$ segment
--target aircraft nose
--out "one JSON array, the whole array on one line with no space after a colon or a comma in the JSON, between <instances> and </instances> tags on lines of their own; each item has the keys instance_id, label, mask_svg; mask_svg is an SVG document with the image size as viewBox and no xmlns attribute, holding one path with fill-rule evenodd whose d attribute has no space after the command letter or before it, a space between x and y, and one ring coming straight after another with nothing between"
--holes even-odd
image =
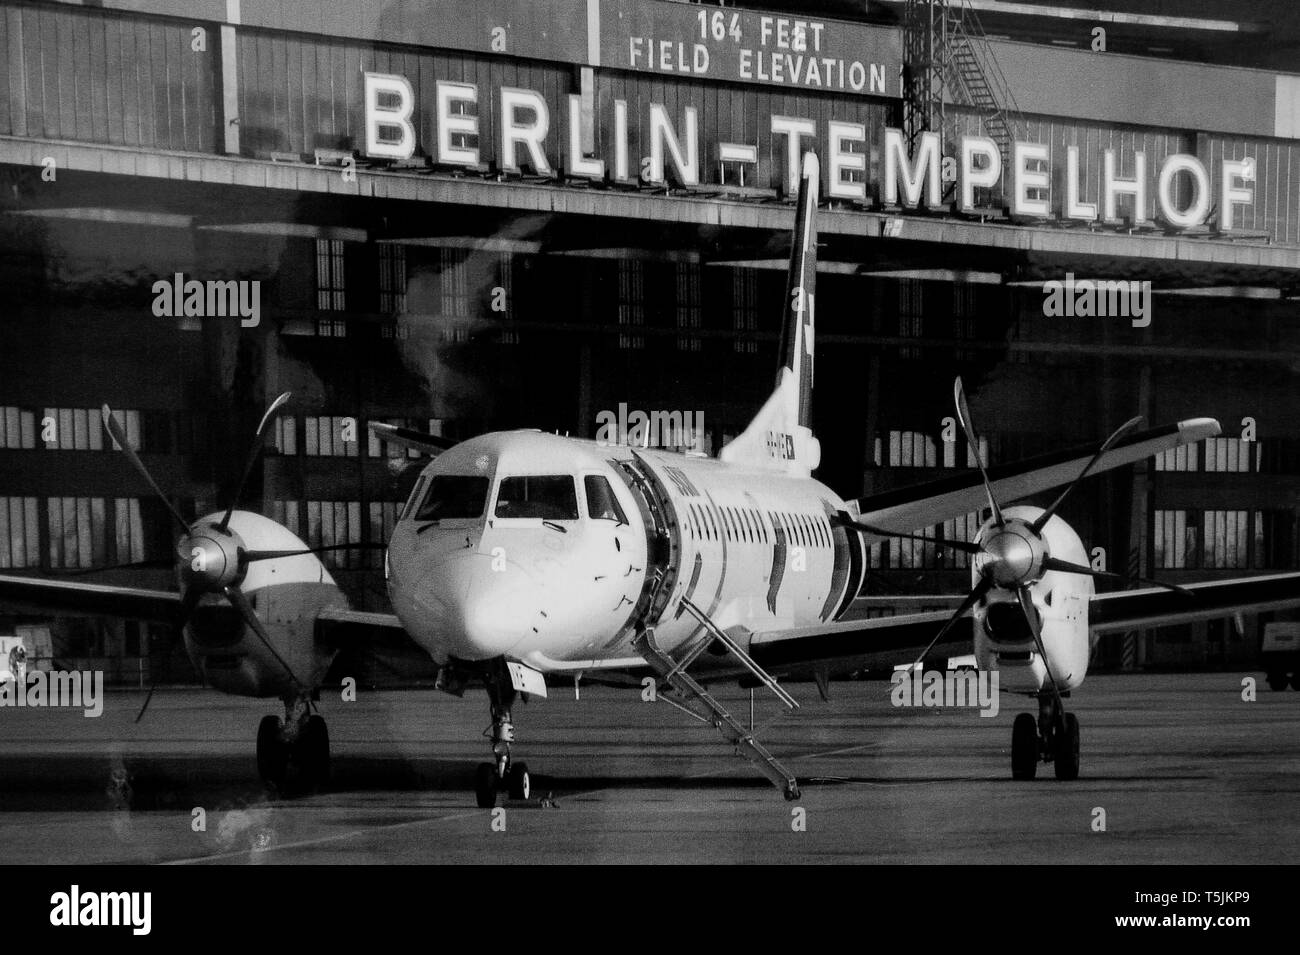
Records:
<instances>
[{"instance_id":1,"label":"aircraft nose","mask_svg":"<svg viewBox=\"0 0 1300 955\"><path fill-rule=\"evenodd\" d=\"M446 645L451 655L464 660L486 659L508 653L528 632L527 611L528 602L519 591L518 581L509 581L510 576L492 570L492 557L471 553L464 553L443 558L429 568L424 585L430 595L429 604L434 610L434 623L437 639Z\"/></svg>"}]
</instances>

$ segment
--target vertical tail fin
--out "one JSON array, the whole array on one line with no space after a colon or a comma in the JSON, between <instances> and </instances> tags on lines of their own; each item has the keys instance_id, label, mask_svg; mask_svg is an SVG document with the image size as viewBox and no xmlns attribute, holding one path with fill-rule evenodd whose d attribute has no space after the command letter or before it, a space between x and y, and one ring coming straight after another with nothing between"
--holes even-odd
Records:
<instances>
[{"instance_id":1,"label":"vertical tail fin","mask_svg":"<svg viewBox=\"0 0 1300 955\"><path fill-rule=\"evenodd\" d=\"M783 310L780 358L775 390L744 431L721 450L720 460L808 475L820 462L820 446L811 432L815 320L815 294L817 251L816 215L820 170L816 154L807 151L803 158Z\"/></svg>"}]
</instances>

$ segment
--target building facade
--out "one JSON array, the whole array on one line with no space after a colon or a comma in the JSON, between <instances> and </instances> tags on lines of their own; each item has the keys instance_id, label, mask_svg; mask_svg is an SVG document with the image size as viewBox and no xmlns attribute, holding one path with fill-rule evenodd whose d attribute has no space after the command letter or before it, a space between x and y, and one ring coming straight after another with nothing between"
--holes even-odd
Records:
<instances>
[{"instance_id":1,"label":"building facade","mask_svg":"<svg viewBox=\"0 0 1300 955\"><path fill-rule=\"evenodd\" d=\"M158 562L101 572L102 580L167 584L173 539L167 515L102 429L99 406L116 408L137 451L187 515L229 505L261 410L280 391L293 391L242 503L285 523L311 545L385 541L421 461L369 437L367 421L398 422L454 438L519 426L593 437L603 414L682 411L703 424L689 440L716 452L767 396L775 366L791 178L803 148L823 156L815 427L823 445L822 479L848 497L936 478L974 462L952 420L951 379L963 376L993 463L1096 440L1136 413L1153 423L1213 415L1224 436L1086 484L1064 509L1101 566L1176 582L1296 568L1300 410L1300 78L1234 51L1220 63L1097 50L1092 23L1079 22L1080 42L962 32L995 99L981 101L979 77L918 101L908 3L870 5L867 19L647 0L289 3L215 0L6 3L0 3L0 267L6 298L0 329L0 568L62 573ZM1098 666L1247 665L1259 648L1254 617L1105 639ZM49 647L58 660L94 661L124 681L186 671L156 629L108 621L52 621ZM877 545L867 591L882 596L962 592L970 574L963 555L918 541ZM381 552L351 551L328 558L357 607L385 608ZM1148 26L1213 50L1206 21ZM931 529L939 538L970 537L980 515ZM42 624L10 617L0 631Z\"/></svg>"}]
</instances>

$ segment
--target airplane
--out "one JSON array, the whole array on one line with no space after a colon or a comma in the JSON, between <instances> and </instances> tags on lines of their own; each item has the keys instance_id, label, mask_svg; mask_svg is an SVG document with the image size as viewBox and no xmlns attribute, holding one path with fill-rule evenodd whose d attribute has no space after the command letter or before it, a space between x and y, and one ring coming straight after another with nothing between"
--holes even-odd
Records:
<instances>
[{"instance_id":1,"label":"airplane","mask_svg":"<svg viewBox=\"0 0 1300 955\"><path fill-rule=\"evenodd\" d=\"M342 646L403 634L438 664L438 688L460 696L471 685L486 688L492 722L491 761L479 765L474 782L476 805L491 808L502 795L528 799L532 786L527 764L514 758L514 701L547 693L547 678L641 687L653 679L659 698L713 726L789 800L801 797L797 779L707 688L721 680L766 687L790 710L799 706L781 681L811 676L824 697L831 674L973 652L980 668L998 670L1001 688L1038 701L1038 715L1017 715L1012 732L1012 776L1028 780L1048 761L1062 781L1079 776L1080 724L1062 701L1083 682L1098 633L1300 605L1300 573L1096 594L1093 579L1141 582L1090 567L1082 540L1056 512L1079 481L1220 432L1215 420L1201 417L1140 431L1133 418L1103 442L996 467L986 465L960 378L953 384L957 414L977 464L974 472L848 501L814 478L821 447L812 430L819 163L811 150L802 156L775 389L747 427L714 458L523 430L489 433L457 443L409 429L371 422L381 440L430 454L386 546L385 573L393 614L353 611L315 551L277 523L235 506L188 523L168 504L183 529L178 546L179 594L0 574L0 610L133 616L176 623L204 680L227 693L282 698L286 715L264 717L257 738L258 771L270 783L283 781L290 761L315 782L327 778L329 755L324 719L310 710L328 666ZM971 554L972 588L956 610L860 620L843 619L867 576L869 543L890 538L929 539L915 532L988 507L989 516L972 540L940 543ZM104 424L156 494L167 501L105 405ZM241 483L243 487L280 396L261 420ZM1064 487L1049 507L1001 504Z\"/></svg>"}]
</instances>

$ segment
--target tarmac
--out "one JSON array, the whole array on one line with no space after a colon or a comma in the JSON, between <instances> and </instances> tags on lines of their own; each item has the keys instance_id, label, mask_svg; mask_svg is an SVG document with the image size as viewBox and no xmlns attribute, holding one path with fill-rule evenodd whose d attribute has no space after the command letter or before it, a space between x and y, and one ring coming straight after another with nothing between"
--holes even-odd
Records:
<instances>
[{"instance_id":1,"label":"tarmac","mask_svg":"<svg viewBox=\"0 0 1300 955\"><path fill-rule=\"evenodd\" d=\"M110 690L100 718L85 718L79 709L0 708L0 860L7 863L824 863L1282 863L1300 860L1300 691L1270 692L1259 673L1093 675L1068 703L1082 725L1082 770L1077 782L1058 782L1047 764L1033 782L1010 779L1011 720L1027 701L1004 695L996 718L980 717L978 709L895 708L887 681L833 683L826 703L811 683L787 685L802 707L790 714L762 690L755 692L758 738L801 779L802 798L790 804L710 729L662 703L643 702L638 691L584 686L577 701L570 686L515 707L516 753L532 769L533 796L494 811L474 807L473 772L488 753L486 696L478 690L457 698L430 690L361 692L353 703L327 691L318 707L329 723L333 755L331 784L316 793L290 781L282 792L269 791L257 778L253 743L259 718L280 709L279 701L232 698L211 690L159 690L144 720L134 723L143 694ZM716 687L720 697L747 719L749 691ZM1257 680L1257 700L1243 701L1243 678Z\"/></svg>"}]
</instances>

